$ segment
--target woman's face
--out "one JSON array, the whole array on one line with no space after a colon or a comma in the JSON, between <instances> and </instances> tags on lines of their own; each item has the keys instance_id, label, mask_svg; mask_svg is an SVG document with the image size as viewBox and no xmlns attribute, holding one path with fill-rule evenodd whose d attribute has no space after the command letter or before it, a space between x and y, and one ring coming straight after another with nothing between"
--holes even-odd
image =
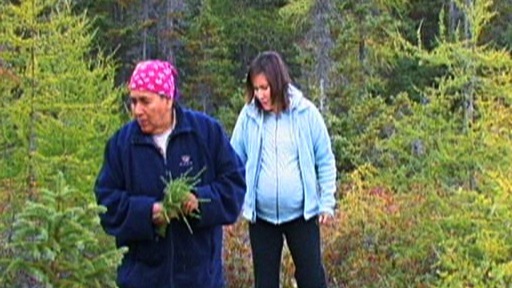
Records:
<instances>
[{"instance_id":1,"label":"woman's face","mask_svg":"<svg viewBox=\"0 0 512 288\"><path fill-rule=\"evenodd\" d=\"M172 111L173 100L154 93L142 91L131 91L130 96L131 110L133 115L136 119L141 128L144 133L153 135L162 133L171 127L172 123L171 111Z\"/></svg>"},{"instance_id":2,"label":"woman's face","mask_svg":"<svg viewBox=\"0 0 512 288\"><path fill-rule=\"evenodd\" d=\"M253 86L254 91L254 95L261 105L264 111L271 111L275 109L272 103L271 91L270 86L266 77L263 73L261 73L254 76L251 81Z\"/></svg>"}]
</instances>

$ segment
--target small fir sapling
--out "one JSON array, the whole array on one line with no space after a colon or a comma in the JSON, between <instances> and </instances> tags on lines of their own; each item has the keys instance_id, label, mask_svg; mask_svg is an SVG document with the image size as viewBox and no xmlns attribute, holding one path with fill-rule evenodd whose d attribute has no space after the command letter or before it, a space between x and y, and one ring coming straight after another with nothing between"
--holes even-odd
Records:
<instances>
[{"instance_id":1,"label":"small fir sapling","mask_svg":"<svg viewBox=\"0 0 512 288\"><path fill-rule=\"evenodd\" d=\"M188 176L190 170L174 180L170 174L169 176L169 180L162 179L166 185L164 189L164 197L162 203L163 207L162 216L165 220L165 224L158 226L156 230L157 234L164 238L169 224L172 218L177 218L183 220L191 234L193 233L192 229L187 219L188 216L200 219L200 211L198 210L187 215L183 210L182 206L188 199L188 194L191 193L199 182L200 175L204 172L205 168L204 168L194 176ZM211 201L208 199L198 198L199 203L205 203Z\"/></svg>"}]
</instances>

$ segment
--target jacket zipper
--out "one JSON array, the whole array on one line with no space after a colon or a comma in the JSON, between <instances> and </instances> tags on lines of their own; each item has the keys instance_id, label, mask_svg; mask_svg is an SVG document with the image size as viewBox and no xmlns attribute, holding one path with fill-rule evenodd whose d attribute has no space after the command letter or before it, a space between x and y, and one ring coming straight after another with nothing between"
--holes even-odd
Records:
<instances>
[{"instance_id":1,"label":"jacket zipper","mask_svg":"<svg viewBox=\"0 0 512 288\"><path fill-rule=\"evenodd\" d=\"M278 162L278 149L277 145L278 125L278 114L276 114L275 119L276 120L274 140L275 148L275 153L276 181L276 213L277 223L279 223L279 187Z\"/></svg>"}]
</instances>

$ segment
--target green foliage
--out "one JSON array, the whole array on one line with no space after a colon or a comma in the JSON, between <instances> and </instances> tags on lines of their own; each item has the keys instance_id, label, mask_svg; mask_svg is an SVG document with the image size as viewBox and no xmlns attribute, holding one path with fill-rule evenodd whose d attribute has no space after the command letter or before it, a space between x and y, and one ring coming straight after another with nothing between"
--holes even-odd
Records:
<instances>
[{"instance_id":1,"label":"green foliage","mask_svg":"<svg viewBox=\"0 0 512 288\"><path fill-rule=\"evenodd\" d=\"M444 9L446 10L448 6L446 1L442 0L409 0L406 8L406 12L403 19L406 23L400 31L401 31L407 40L414 43L419 42L423 43L424 47L427 49L432 49L436 44L436 40L439 34L439 28L438 23L440 12ZM421 34L417 35L417 30L421 30Z\"/></svg>"},{"instance_id":2,"label":"green foliage","mask_svg":"<svg viewBox=\"0 0 512 288\"><path fill-rule=\"evenodd\" d=\"M332 19L337 25L332 24L331 30L336 41L331 54L336 63L335 77L341 83L328 92L331 110L328 114L327 120L333 136L333 144L336 152L339 171L350 171L359 165L368 161L375 161L381 152L375 149L375 144L383 138L388 138L393 131L392 122L393 108L386 108L395 101L395 95L410 88L411 83L404 79L409 73L398 73L402 66L406 55L392 46L393 40L397 36L391 32L399 30L403 26L400 16L406 4L401 1L386 2L382 1L365 1L361 3L354 1L338 2L337 8L343 16L339 19ZM399 100L396 106L400 107L400 102L405 100ZM403 86L395 85L402 82Z\"/></svg>"},{"instance_id":3,"label":"green foliage","mask_svg":"<svg viewBox=\"0 0 512 288\"><path fill-rule=\"evenodd\" d=\"M81 15L85 13L90 17L95 30L93 42L93 48L97 48L110 54L121 56L126 53L129 53L131 46L136 44L140 39L137 34L143 28L141 24L128 15L123 15L129 7L136 7L139 1L135 0L75 0L73 7L74 14Z\"/></svg>"},{"instance_id":4,"label":"green foliage","mask_svg":"<svg viewBox=\"0 0 512 288\"><path fill-rule=\"evenodd\" d=\"M298 28L304 26L308 24L309 14L314 7L315 1L309 0L292 0L285 6L279 10L279 12L283 18L294 26Z\"/></svg>"},{"instance_id":5,"label":"green foliage","mask_svg":"<svg viewBox=\"0 0 512 288\"><path fill-rule=\"evenodd\" d=\"M492 9L494 11L498 14L491 20L490 24L485 27L483 32L481 41L484 43L489 43L498 49L505 48L510 52L512 49L512 7L511 2L509 0L505 1L494 1Z\"/></svg>"},{"instance_id":6,"label":"green foliage","mask_svg":"<svg viewBox=\"0 0 512 288\"><path fill-rule=\"evenodd\" d=\"M0 179L13 179L31 189L20 188L24 193L36 190L37 185L41 186L59 170L68 175L70 183L83 192L90 188L101 160L101 152L106 138L120 123L112 114L117 108L114 103L119 94L113 87L114 68L109 58L98 55L93 60L88 58L92 37L88 20L84 17L72 15L69 1L22 1L20 5L8 4L1 5L2 23L0 27L0 46L4 48L0 52L7 71L13 75L13 80L7 79L7 85L1 87L3 96L1 114L3 136L0 141L2 153Z\"/></svg>"},{"instance_id":7,"label":"green foliage","mask_svg":"<svg viewBox=\"0 0 512 288\"><path fill-rule=\"evenodd\" d=\"M237 120L239 113L242 109L245 103L245 90L238 88L229 98L229 103L219 108L218 112L215 115L224 126L225 131L229 133L233 130Z\"/></svg>"},{"instance_id":8,"label":"green foliage","mask_svg":"<svg viewBox=\"0 0 512 288\"><path fill-rule=\"evenodd\" d=\"M204 1L201 5L200 13L192 24L187 34L186 55L187 63L194 63L186 72L190 75L187 79L185 87L185 95L189 95L187 101L200 110L210 113L217 111L236 88L236 79L230 76L234 73L234 66L232 62L229 58L228 46L226 44L228 35L224 34L224 27L222 18L214 14L211 1Z\"/></svg>"},{"instance_id":9,"label":"green foliage","mask_svg":"<svg viewBox=\"0 0 512 288\"><path fill-rule=\"evenodd\" d=\"M342 86L340 90L334 92L338 97L335 103L343 102L340 107L350 107L367 95L380 95L384 97L389 95L383 95L386 91L387 76L398 56L395 50L390 45L392 41L390 32L398 30L403 24L399 17L404 5L403 1L362 1L344 1L338 3L337 8L344 16L337 28L332 28L336 36L336 43L332 53L335 60L340 63L336 72L346 77L346 85Z\"/></svg>"},{"instance_id":10,"label":"green foliage","mask_svg":"<svg viewBox=\"0 0 512 288\"><path fill-rule=\"evenodd\" d=\"M454 192L444 191L441 187L437 187L437 193L427 187L423 187L419 184L414 186L411 193L396 194L382 182L377 170L362 166L352 176L346 187L344 197L340 204L343 208L336 223L343 224L335 229L324 229L324 255L329 274L336 287L506 287L511 284L510 255L511 240L510 233L511 194L509 176L498 174L489 174L487 179L489 189L483 192L460 190Z\"/></svg>"},{"instance_id":11,"label":"green foliage","mask_svg":"<svg viewBox=\"0 0 512 288\"><path fill-rule=\"evenodd\" d=\"M382 98L376 97L368 98L359 105L355 105L346 113L346 117L340 117L330 114L326 119L331 129L333 148L334 153L337 155L337 164L340 171L352 170L356 167L368 163L374 163L376 166L383 151L379 151L376 146L381 139L386 139L392 136L394 132L392 117L394 109L400 110L401 105L396 104L403 100L403 106L407 106L408 100L405 96L398 99L394 105L387 105ZM404 112L396 111L397 114Z\"/></svg>"},{"instance_id":12,"label":"green foliage","mask_svg":"<svg viewBox=\"0 0 512 288\"><path fill-rule=\"evenodd\" d=\"M98 235L102 234L98 214L105 210L89 202L82 192L69 187L66 183L63 174L59 173L53 190L41 189L41 194L38 201L28 201L16 216L12 241L6 248L8 257L1 259L4 269L0 269L3 273L2 282L13 287L20 287L25 280L21 275L47 287L115 287L115 280L114 269L120 262L123 250L118 250L112 245L107 245L99 241Z\"/></svg>"},{"instance_id":13,"label":"green foliage","mask_svg":"<svg viewBox=\"0 0 512 288\"><path fill-rule=\"evenodd\" d=\"M227 41L223 44L227 46L230 58L235 65L235 69L233 77L238 81L244 81L249 63L258 53L267 50L273 50L278 51L286 57L286 62L290 65L292 70L296 68L293 56L298 53L293 44L296 34L296 30L279 14L280 8L284 6L284 1L265 1L274 3L266 5L261 1L243 1L223 0L221 1L212 1L212 12L219 17L223 26L223 31ZM300 70L294 70L292 75L300 75Z\"/></svg>"},{"instance_id":14,"label":"green foliage","mask_svg":"<svg viewBox=\"0 0 512 288\"><path fill-rule=\"evenodd\" d=\"M58 209L54 213L72 213L76 203L94 203L91 187L99 167L106 138L120 125L119 118L113 114L119 110L115 100L121 95L114 87L115 68L111 59L99 53L89 59L93 36L89 20L83 15L73 15L71 1L35 1L4 1L0 3L0 54L2 75L9 75L0 79L0 132L0 199L8 204L1 206L1 244L10 245L11 236L16 229L20 241L30 246L31 251L27 255L15 245L11 248L21 255L18 262L13 262L9 269L11 281L17 281L20 286L29 285L30 281L16 276L29 275L41 277L38 281L54 281L59 276L64 283L73 277L66 274L67 269L75 269L83 260L83 275L78 277L93 277L95 260L86 261L75 255L67 259L64 267L41 267L64 249L70 249L72 243L44 246L46 239L53 239L54 235L45 234L55 232L57 228L40 225L27 232L20 232L21 227L13 227L13 220L19 211L24 210L26 201L33 201L29 213L36 211L42 213L41 217L62 217L52 216L53 207L41 207L38 201L39 193L43 193L43 201L50 201L51 197L42 192L41 187L49 187L55 174L61 172L66 175L67 182L78 190L72 198L58 202ZM107 261L114 261L114 254L97 254L89 242L76 241L81 230L73 228L71 235L62 241L74 241L74 245L90 245L76 252L89 257L97 257L97 269L106 275L112 275L114 265L106 266ZM93 225L84 219L96 210L92 208L69 218L78 222L69 226ZM97 245L103 247L111 247L112 241L98 233L98 227L94 227L95 234L102 243ZM29 233L42 233L38 238L30 238ZM64 275L57 275L60 270L64 271Z\"/></svg>"},{"instance_id":15,"label":"green foliage","mask_svg":"<svg viewBox=\"0 0 512 288\"><path fill-rule=\"evenodd\" d=\"M486 170L507 169L511 160L510 138L503 130L510 126L505 120L512 116L509 105L512 96L511 89L512 60L509 54L502 51L495 51L486 46L477 46L478 32L483 29L479 26L484 25L489 18L485 13L488 4L484 1L474 6L468 15L471 17L471 38L452 42L447 38L440 39L439 46L428 52L418 47L406 46L419 60L420 65L426 64L443 67L445 73L437 79L437 85L423 90L424 103L411 103L409 115L400 119L395 117L393 126L397 134L379 145L379 150L387 152L382 155L382 159L386 159L386 172L390 183L399 188L402 183L421 183L425 185L456 187L465 187L471 189L479 189L479 175Z\"/></svg>"},{"instance_id":16,"label":"green foliage","mask_svg":"<svg viewBox=\"0 0 512 288\"><path fill-rule=\"evenodd\" d=\"M435 252L435 244L442 239L440 231L434 220L435 212L428 193L421 193L422 186L415 186L417 194L395 194L392 188L381 182L378 174L378 170L370 166L361 166L350 175L343 190L343 198L339 203L341 208L333 227L327 227L323 230L324 244L324 254L327 271L334 283L334 287L426 287L436 278L433 266L437 261L437 256Z\"/></svg>"},{"instance_id":17,"label":"green foliage","mask_svg":"<svg viewBox=\"0 0 512 288\"><path fill-rule=\"evenodd\" d=\"M441 186L456 187L462 186L474 187L477 179L475 173L491 166L506 167L510 160L507 135L497 131L500 124L510 126L503 119L509 118L511 60L509 55L502 51L495 51L486 46L476 46L475 39L479 36L474 34L482 29L475 26L485 24L489 17L485 15L486 3L482 3L473 8L481 12L471 12L473 22L471 35L475 35L472 39L453 42L446 37L441 39L438 47L432 50L425 50L420 46L413 46L404 41L405 45L394 49L403 53L407 59L417 59L417 66L436 70L439 75L434 86L424 88L416 87L420 96L417 101L410 101L405 93L382 102L380 98L363 97L361 102L356 102L347 112L348 117L341 119L334 117L328 120L332 123L334 147L343 162L358 166L367 161L380 168L388 184L400 191L408 191L411 185L416 184L433 187Z\"/></svg>"},{"instance_id":18,"label":"green foliage","mask_svg":"<svg viewBox=\"0 0 512 288\"><path fill-rule=\"evenodd\" d=\"M367 158L372 170L360 165L347 183L346 193L340 205L345 216L341 222L346 224L336 239L337 251L343 252L336 270L330 273L343 277L341 283L350 287L362 286L371 287L506 287L511 285L510 254L510 188L507 180L511 172L510 166L512 151L510 132L512 111L510 107L512 76L512 63L509 53L494 50L486 46L478 46L479 33L492 14L486 12L490 1L479 1L473 6L462 9L468 16L468 32L458 38L440 37L437 47L429 51L417 46L404 45L412 60L417 58L419 66L439 67L442 72L433 86L421 89L422 101L410 101L405 94L386 102L370 100L360 109L351 109L362 123L362 135L353 139L369 138L360 144L364 147L371 147L376 157ZM390 133L379 134L387 126Z\"/></svg>"},{"instance_id":19,"label":"green foliage","mask_svg":"<svg viewBox=\"0 0 512 288\"><path fill-rule=\"evenodd\" d=\"M384 182L378 170L369 166L362 166L352 174L344 189L344 196L340 204L342 208L334 225L341 224L334 229L324 229L324 255L328 273L336 287L507 287L512 284L511 253L512 238L510 236L512 207L510 199L512 195L510 175L493 172L485 175L486 189L480 193L464 189L446 190L441 187L431 188L417 184L411 188L411 193L396 193Z\"/></svg>"},{"instance_id":20,"label":"green foliage","mask_svg":"<svg viewBox=\"0 0 512 288\"><path fill-rule=\"evenodd\" d=\"M512 245L511 228L512 206L511 202L512 192L512 184L509 171L505 174L493 172L484 175L487 183L485 191L479 192L460 189L453 193L440 198L436 210L440 211L437 223L443 232L442 239L436 252L439 258L435 266L439 277L436 283L436 287L508 287L512 285Z\"/></svg>"}]
</instances>

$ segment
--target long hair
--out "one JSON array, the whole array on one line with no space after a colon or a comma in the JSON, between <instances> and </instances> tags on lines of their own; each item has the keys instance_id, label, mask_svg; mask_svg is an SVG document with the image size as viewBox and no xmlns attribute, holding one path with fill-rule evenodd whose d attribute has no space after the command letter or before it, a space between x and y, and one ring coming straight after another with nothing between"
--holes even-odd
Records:
<instances>
[{"instance_id":1,"label":"long hair","mask_svg":"<svg viewBox=\"0 0 512 288\"><path fill-rule=\"evenodd\" d=\"M287 67L279 54L273 51L266 51L259 54L250 64L246 80L246 100L248 104L254 99L254 87L252 81L256 75L262 74L266 77L270 87L271 95L271 102L278 113L288 108L289 104L289 100L287 96L287 90L292 81ZM260 103L256 100L256 104L258 108L262 108Z\"/></svg>"}]
</instances>

